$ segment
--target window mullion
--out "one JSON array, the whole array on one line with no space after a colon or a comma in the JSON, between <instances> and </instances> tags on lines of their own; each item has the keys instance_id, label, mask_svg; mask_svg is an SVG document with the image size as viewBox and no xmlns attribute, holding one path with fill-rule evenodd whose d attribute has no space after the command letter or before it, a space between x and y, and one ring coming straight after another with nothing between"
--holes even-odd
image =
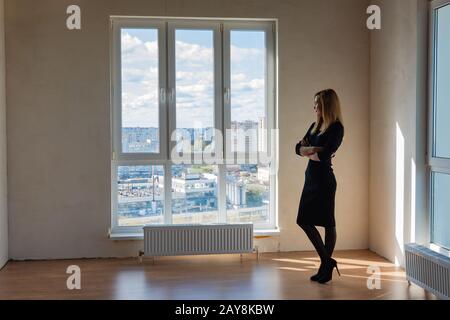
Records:
<instances>
[{"instance_id":1,"label":"window mullion","mask_svg":"<svg viewBox=\"0 0 450 320\"><path fill-rule=\"evenodd\" d=\"M218 167L218 193L219 215L219 223L225 223L227 222L226 209L226 176L225 165L219 164Z\"/></svg>"},{"instance_id":2,"label":"window mullion","mask_svg":"<svg viewBox=\"0 0 450 320\"><path fill-rule=\"evenodd\" d=\"M215 143L216 147L221 146L221 150L216 150L214 151L220 155L222 161L225 155L224 150L225 142L225 138L224 134L225 130L225 117L224 113L225 107L225 102L223 96L226 70L224 67L224 34L223 23L220 23L218 29L215 33L216 34L215 45L215 56L217 60L216 64L215 87L216 114L215 119L217 132L221 133L220 137L215 136L215 139L221 138L221 143L219 144ZM227 223L226 214L226 179L225 166L221 164L218 164L218 206L219 218L218 216L219 223Z\"/></svg>"},{"instance_id":3,"label":"window mullion","mask_svg":"<svg viewBox=\"0 0 450 320\"><path fill-rule=\"evenodd\" d=\"M171 193L172 187L172 164L170 160L168 160L165 165L164 168L165 172L164 183L164 193L165 193L164 197L165 201L164 208L164 223L167 224L172 224L173 219L172 212L172 191Z\"/></svg>"},{"instance_id":4,"label":"window mullion","mask_svg":"<svg viewBox=\"0 0 450 320\"><path fill-rule=\"evenodd\" d=\"M223 103L223 158L225 159L227 155L227 143L226 136L227 130L231 128L231 102L230 95L231 77L230 58L231 54L230 43L230 30L226 23L222 28L222 36L223 40L222 57L223 80L221 96Z\"/></svg>"},{"instance_id":5,"label":"window mullion","mask_svg":"<svg viewBox=\"0 0 450 320\"><path fill-rule=\"evenodd\" d=\"M176 76L175 46L175 27L169 22L166 23L167 33L167 85L168 91L167 89L168 98L167 96L168 118L167 125L168 139L167 143L168 149L168 159L171 160L172 159L171 154L175 147L176 141L172 141L172 135L175 131L176 127L176 100L175 96Z\"/></svg>"},{"instance_id":6,"label":"window mullion","mask_svg":"<svg viewBox=\"0 0 450 320\"><path fill-rule=\"evenodd\" d=\"M220 171L220 177L221 197L220 208L221 218L224 223L228 221L227 214L227 179L226 181L227 173L227 158L229 150L227 149L232 145L228 143L227 136L227 132L231 127L231 99L230 92L231 78L230 59L231 55L230 44L230 30L225 23L221 24L222 46L222 80L221 93L223 118L222 137L222 146L223 153L222 158L224 164L220 166L219 173Z\"/></svg>"},{"instance_id":7,"label":"window mullion","mask_svg":"<svg viewBox=\"0 0 450 320\"><path fill-rule=\"evenodd\" d=\"M160 150L163 160L169 159L168 156L169 149L168 146L168 142L170 138L168 130L168 101L167 97L168 79L168 69L167 64L168 60L167 35L167 23L162 23L159 29L159 82L160 80L159 89L159 103L160 125L159 131L160 133Z\"/></svg>"}]
</instances>

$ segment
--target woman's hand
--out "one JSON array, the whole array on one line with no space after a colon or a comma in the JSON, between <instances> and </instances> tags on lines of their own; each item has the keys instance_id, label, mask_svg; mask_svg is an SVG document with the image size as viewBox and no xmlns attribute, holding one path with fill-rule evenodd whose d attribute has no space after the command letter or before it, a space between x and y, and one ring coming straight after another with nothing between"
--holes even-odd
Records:
<instances>
[{"instance_id":1,"label":"woman's hand","mask_svg":"<svg viewBox=\"0 0 450 320\"><path fill-rule=\"evenodd\" d=\"M323 149L322 147L306 147L308 148L303 148L301 149L306 149L305 152L306 153L305 156L309 158L311 160L316 162L320 162L321 161L318 156L318 153L324 150Z\"/></svg>"},{"instance_id":2,"label":"woman's hand","mask_svg":"<svg viewBox=\"0 0 450 320\"><path fill-rule=\"evenodd\" d=\"M301 146L300 151L301 156L305 156L308 157L312 155L322 151L324 149L320 147L302 147Z\"/></svg>"},{"instance_id":3,"label":"woman's hand","mask_svg":"<svg viewBox=\"0 0 450 320\"><path fill-rule=\"evenodd\" d=\"M298 144L296 146L296 154L303 157L307 155L305 150L304 149L304 148L309 146L310 144L308 140L308 138L306 138L298 142Z\"/></svg>"},{"instance_id":4,"label":"woman's hand","mask_svg":"<svg viewBox=\"0 0 450 320\"><path fill-rule=\"evenodd\" d=\"M321 162L321 160L319 158L317 153L315 153L313 154L308 156L309 159L316 162Z\"/></svg>"},{"instance_id":5,"label":"woman's hand","mask_svg":"<svg viewBox=\"0 0 450 320\"><path fill-rule=\"evenodd\" d=\"M300 142L300 144L302 147L309 146L310 144L308 140L308 138L306 138Z\"/></svg>"},{"instance_id":6,"label":"woman's hand","mask_svg":"<svg viewBox=\"0 0 450 320\"><path fill-rule=\"evenodd\" d=\"M309 142L308 138L305 138L298 143L296 147L296 153L301 156L304 157L309 157L317 153L322 151L324 149L321 147L315 147L311 146L310 142Z\"/></svg>"}]
</instances>

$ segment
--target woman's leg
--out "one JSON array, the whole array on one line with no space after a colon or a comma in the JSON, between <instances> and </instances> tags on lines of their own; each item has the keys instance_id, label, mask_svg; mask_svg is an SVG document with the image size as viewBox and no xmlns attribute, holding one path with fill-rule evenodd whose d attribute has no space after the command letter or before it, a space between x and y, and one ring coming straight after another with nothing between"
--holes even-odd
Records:
<instances>
[{"instance_id":1,"label":"woman's leg","mask_svg":"<svg viewBox=\"0 0 450 320\"><path fill-rule=\"evenodd\" d=\"M330 258L330 256L323 242L320 234L316 227L311 225L305 225L301 224L300 226L304 231L314 246L322 262L328 261L326 260Z\"/></svg>"},{"instance_id":2,"label":"woman's leg","mask_svg":"<svg viewBox=\"0 0 450 320\"><path fill-rule=\"evenodd\" d=\"M337 237L336 232L336 228L334 227L328 227L326 228L325 229L325 246L326 250L330 257L332 256L334 251Z\"/></svg>"}]
</instances>

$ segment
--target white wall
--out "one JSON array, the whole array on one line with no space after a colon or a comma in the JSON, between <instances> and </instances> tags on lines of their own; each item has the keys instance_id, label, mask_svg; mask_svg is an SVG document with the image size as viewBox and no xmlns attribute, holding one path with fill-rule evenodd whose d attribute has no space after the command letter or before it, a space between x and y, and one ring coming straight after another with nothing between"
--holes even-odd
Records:
<instances>
[{"instance_id":1,"label":"white wall","mask_svg":"<svg viewBox=\"0 0 450 320\"><path fill-rule=\"evenodd\" d=\"M295 223L300 195L303 186L306 161L295 156L294 147L314 120L312 99L315 92L328 87L335 88L341 96L347 135L335 162L335 170L338 182L336 214L338 227L338 249L355 249L368 248L369 108L369 32L365 27L367 0L246 0L154 0L79 0L82 12L82 31L68 31L65 27L65 9L73 0L6 0L8 130L8 193L10 221L10 256L15 259L32 258L63 258L125 256L136 255L142 242L111 242L106 236L110 223L110 171L109 36L108 15L279 18L279 111L280 135L279 208L281 234L279 238L260 241L262 250L278 250L289 251L314 249Z\"/></svg>"},{"instance_id":2,"label":"white wall","mask_svg":"<svg viewBox=\"0 0 450 320\"><path fill-rule=\"evenodd\" d=\"M6 103L5 94L5 52L4 29L4 1L0 0L0 268L4 266L8 259L8 235L7 198L7 174L6 159L7 161L6 152L6 110L5 101Z\"/></svg>"},{"instance_id":3,"label":"white wall","mask_svg":"<svg viewBox=\"0 0 450 320\"><path fill-rule=\"evenodd\" d=\"M382 14L382 30L371 32L370 146L370 248L379 254L402 265L404 261L403 244L416 241L423 244L427 241L426 174L425 159L426 143L426 100L427 16L425 0L383 0L372 2L381 6Z\"/></svg>"}]
</instances>

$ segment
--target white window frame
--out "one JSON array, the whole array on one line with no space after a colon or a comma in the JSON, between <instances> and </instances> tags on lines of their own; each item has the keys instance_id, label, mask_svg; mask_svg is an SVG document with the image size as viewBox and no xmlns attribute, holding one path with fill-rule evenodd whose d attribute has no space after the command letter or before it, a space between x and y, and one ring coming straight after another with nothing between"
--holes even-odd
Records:
<instances>
[{"instance_id":1,"label":"white window frame","mask_svg":"<svg viewBox=\"0 0 450 320\"><path fill-rule=\"evenodd\" d=\"M142 233L142 226L134 226L130 227L118 226L117 171L119 166L134 166L139 165L164 167L164 224L172 224L171 199L172 168L171 151L175 146L176 142L171 140L170 134L176 128L175 55L175 29L204 29L213 30L214 34L215 103L214 118L215 128L224 133L223 149L214 151L224 160L226 146L224 129L231 126L230 104L226 97L227 91L230 87L230 73L223 70L229 70L230 63L229 59L230 43L230 30L250 30L265 31L267 48L266 54L267 72L266 107L268 135L267 148L276 152L271 155L272 166L276 166L278 159L278 139L271 139L271 129L277 129L276 53L276 21L272 19L258 20L224 19L167 18L155 17L133 17L111 16L111 23L111 135L112 139L111 168L111 233L118 234L122 233L133 234ZM121 120L121 28L157 28L159 44L159 111L160 153L156 154L146 153L122 153ZM270 195L269 218L268 223L254 223L255 230L262 232L278 229L277 192L278 174L270 176ZM218 164L218 223L227 223L226 206L226 163Z\"/></svg>"},{"instance_id":2,"label":"white window frame","mask_svg":"<svg viewBox=\"0 0 450 320\"><path fill-rule=\"evenodd\" d=\"M428 122L428 143L427 158L429 171L428 178L428 204L429 214L428 239L429 243L444 250L448 249L433 241L433 230L434 210L433 206L434 186L434 174L450 174L450 158L442 158L436 156L436 120L436 79L437 75L436 68L437 68L436 61L437 54L436 50L437 46L436 35L437 22L436 15L438 10L443 7L450 5L450 0L435 0L429 3L430 8L429 11L429 73L428 77L429 81Z\"/></svg>"}]
</instances>

